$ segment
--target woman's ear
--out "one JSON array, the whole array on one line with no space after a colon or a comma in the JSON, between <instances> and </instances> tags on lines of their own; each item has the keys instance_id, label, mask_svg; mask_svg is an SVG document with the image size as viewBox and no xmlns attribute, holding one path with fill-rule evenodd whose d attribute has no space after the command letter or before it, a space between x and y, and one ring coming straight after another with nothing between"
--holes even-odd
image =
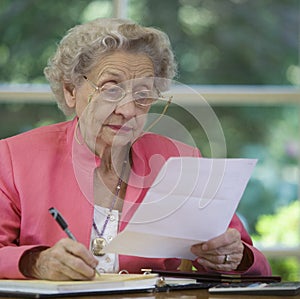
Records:
<instances>
[{"instance_id":1,"label":"woman's ear","mask_svg":"<svg viewBox=\"0 0 300 299\"><path fill-rule=\"evenodd\" d=\"M74 108L76 104L76 95L75 97L76 91L74 85L65 83L63 85L64 96L67 104L69 108Z\"/></svg>"}]
</instances>

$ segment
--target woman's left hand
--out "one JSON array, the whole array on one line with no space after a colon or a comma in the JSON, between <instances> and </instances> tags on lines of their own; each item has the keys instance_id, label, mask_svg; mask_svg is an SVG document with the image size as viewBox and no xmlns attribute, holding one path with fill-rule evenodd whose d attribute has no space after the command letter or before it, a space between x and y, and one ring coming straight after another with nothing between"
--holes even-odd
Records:
<instances>
[{"instance_id":1,"label":"woman's left hand","mask_svg":"<svg viewBox=\"0 0 300 299\"><path fill-rule=\"evenodd\" d=\"M239 265L242 262L244 246L241 240L241 236L239 231L233 228L229 228L226 232L219 236L203 243L196 244L191 247L191 251L199 258L196 259L198 263L207 269L221 271L231 271L236 270Z\"/></svg>"}]
</instances>

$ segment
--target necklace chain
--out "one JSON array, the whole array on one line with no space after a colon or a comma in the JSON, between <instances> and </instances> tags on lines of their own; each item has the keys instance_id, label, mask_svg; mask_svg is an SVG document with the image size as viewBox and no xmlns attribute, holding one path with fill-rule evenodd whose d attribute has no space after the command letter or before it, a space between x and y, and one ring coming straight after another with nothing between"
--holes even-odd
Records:
<instances>
[{"instance_id":1,"label":"necklace chain","mask_svg":"<svg viewBox=\"0 0 300 299\"><path fill-rule=\"evenodd\" d=\"M128 162L127 158L130 147L128 143L127 149L125 153L125 157L123 163L120 177L119 177L115 192L113 200L106 218L101 231L100 233L99 230L93 218L93 227L95 230L98 236L99 237L103 237L105 231L109 220L111 216L112 212L118 198L119 192L120 192L123 180L122 178L123 178L125 172L126 166Z\"/></svg>"}]
</instances>

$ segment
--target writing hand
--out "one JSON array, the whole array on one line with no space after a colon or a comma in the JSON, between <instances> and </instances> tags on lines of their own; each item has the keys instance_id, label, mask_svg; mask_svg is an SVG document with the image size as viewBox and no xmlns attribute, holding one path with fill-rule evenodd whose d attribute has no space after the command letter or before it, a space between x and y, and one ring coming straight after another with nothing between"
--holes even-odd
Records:
<instances>
[{"instance_id":1,"label":"writing hand","mask_svg":"<svg viewBox=\"0 0 300 299\"><path fill-rule=\"evenodd\" d=\"M90 251L87 250L84 245L68 238L64 238L59 241L52 247L40 252L31 273L35 278L53 280L87 280L92 279L95 275L95 268L98 262L93 256Z\"/></svg>"},{"instance_id":2,"label":"writing hand","mask_svg":"<svg viewBox=\"0 0 300 299\"><path fill-rule=\"evenodd\" d=\"M235 229L229 228L225 233L215 238L203 243L193 245L191 248L192 253L194 253L197 257L198 255L197 262L207 269L221 271L229 271L236 270L242 260L243 256L244 246L241 240L241 236L239 232Z\"/></svg>"}]
</instances>

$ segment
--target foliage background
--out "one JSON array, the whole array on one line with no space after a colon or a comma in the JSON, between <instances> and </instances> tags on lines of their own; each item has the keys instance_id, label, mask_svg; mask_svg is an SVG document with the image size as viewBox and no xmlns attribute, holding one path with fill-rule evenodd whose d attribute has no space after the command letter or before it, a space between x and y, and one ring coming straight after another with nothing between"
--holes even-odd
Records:
<instances>
[{"instance_id":1,"label":"foliage background","mask_svg":"<svg viewBox=\"0 0 300 299\"><path fill-rule=\"evenodd\" d=\"M299 45L300 15L300 4L299 0L143 0L130 0L128 12L129 17L143 24L160 28L169 35L179 64L179 72L177 80L186 84L215 85L253 85L300 86ZM222 125L227 143L229 157L247 157L260 159L255 172L238 209L239 213L251 234L258 236L257 240L266 233L256 228L260 215L276 215L280 209L296 201L298 197L299 169L299 105L283 104L278 106L240 105L213 106L214 110ZM60 39L70 27L97 17L111 16L113 11L112 1L58 0L0 0L0 82L20 84L45 84L43 69ZM54 104L0 103L0 139L42 125L66 119ZM204 136L177 107L171 107L168 113L182 122L197 138L199 147L205 156L210 155ZM277 240L289 246L290 239Z\"/></svg>"}]
</instances>

